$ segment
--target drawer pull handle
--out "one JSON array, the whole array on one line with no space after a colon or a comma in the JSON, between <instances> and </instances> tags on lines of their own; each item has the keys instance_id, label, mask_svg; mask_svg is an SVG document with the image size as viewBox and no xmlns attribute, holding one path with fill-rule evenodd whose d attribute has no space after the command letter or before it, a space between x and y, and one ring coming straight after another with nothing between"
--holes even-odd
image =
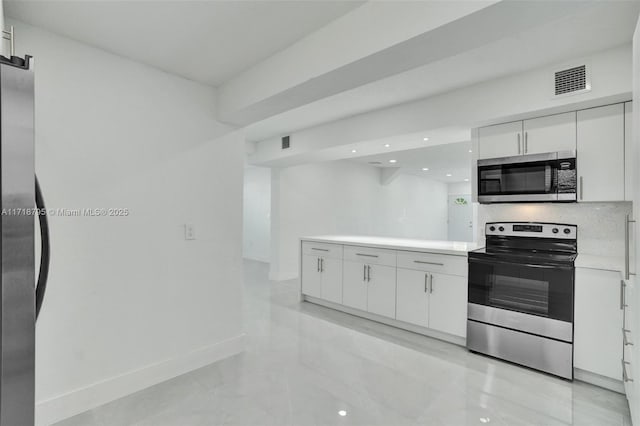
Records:
<instances>
[{"instance_id":1,"label":"drawer pull handle","mask_svg":"<svg viewBox=\"0 0 640 426\"><path fill-rule=\"evenodd\" d=\"M327 249L317 248L313 247L313 248L310 249L313 250L318 251L329 252L329 250Z\"/></svg>"},{"instance_id":2,"label":"drawer pull handle","mask_svg":"<svg viewBox=\"0 0 640 426\"><path fill-rule=\"evenodd\" d=\"M376 258L380 257L378 255L364 254L360 253L356 253L357 256L362 256L367 257Z\"/></svg>"},{"instance_id":3,"label":"drawer pull handle","mask_svg":"<svg viewBox=\"0 0 640 426\"><path fill-rule=\"evenodd\" d=\"M435 265L440 266L444 266L444 264L443 263L431 262L424 261L414 260L414 263L422 264Z\"/></svg>"}]
</instances>

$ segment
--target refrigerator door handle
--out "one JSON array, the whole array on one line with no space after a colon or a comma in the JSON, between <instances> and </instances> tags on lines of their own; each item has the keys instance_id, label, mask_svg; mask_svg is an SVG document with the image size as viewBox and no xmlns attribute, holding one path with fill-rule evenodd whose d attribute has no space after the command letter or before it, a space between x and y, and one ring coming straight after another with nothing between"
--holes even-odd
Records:
<instances>
[{"instance_id":1,"label":"refrigerator door handle","mask_svg":"<svg viewBox=\"0 0 640 426\"><path fill-rule=\"evenodd\" d=\"M45 295L50 263L50 243L49 228L46 209L40 186L37 177L35 179L35 199L40 228L41 242L41 251L39 272L36 287L36 320L40 312Z\"/></svg>"}]
</instances>

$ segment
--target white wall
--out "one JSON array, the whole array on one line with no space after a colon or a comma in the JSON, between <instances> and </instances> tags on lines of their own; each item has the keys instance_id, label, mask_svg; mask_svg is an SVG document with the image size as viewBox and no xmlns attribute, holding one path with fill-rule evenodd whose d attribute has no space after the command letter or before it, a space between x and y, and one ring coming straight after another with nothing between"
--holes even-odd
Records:
<instances>
[{"instance_id":1,"label":"white wall","mask_svg":"<svg viewBox=\"0 0 640 426\"><path fill-rule=\"evenodd\" d=\"M271 169L262 167L246 166L244 174L244 192L243 215L243 254L244 258L265 262L270 262L271 226Z\"/></svg>"},{"instance_id":2,"label":"white wall","mask_svg":"<svg viewBox=\"0 0 640 426\"><path fill-rule=\"evenodd\" d=\"M211 89L15 21L19 54L29 53L35 56L36 90L36 167L48 208L129 208L129 217L51 217L51 266L48 290L37 326L36 389L38 423L44 425L242 350L242 278L241 261L243 138L238 133L220 137L231 129L215 121L215 94ZM184 223L195 224L196 241L184 241Z\"/></svg>"},{"instance_id":3,"label":"white wall","mask_svg":"<svg viewBox=\"0 0 640 426\"><path fill-rule=\"evenodd\" d=\"M448 190L448 194L467 194L471 195L471 183L469 182L456 182L454 183L449 183L447 186Z\"/></svg>"},{"instance_id":4,"label":"white wall","mask_svg":"<svg viewBox=\"0 0 640 426\"><path fill-rule=\"evenodd\" d=\"M380 170L370 166L343 161L325 163L319 163L272 170L272 248L271 279L290 279L298 276L299 237L305 236L329 234L369 235L447 240L447 184L411 175L401 174L387 186L380 185Z\"/></svg>"}]
</instances>

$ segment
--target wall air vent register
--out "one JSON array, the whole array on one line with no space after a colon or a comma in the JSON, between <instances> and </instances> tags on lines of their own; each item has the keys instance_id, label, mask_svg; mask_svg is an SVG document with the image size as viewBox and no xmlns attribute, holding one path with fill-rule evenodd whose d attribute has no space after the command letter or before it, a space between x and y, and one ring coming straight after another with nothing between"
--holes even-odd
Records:
<instances>
[{"instance_id":1,"label":"wall air vent register","mask_svg":"<svg viewBox=\"0 0 640 426\"><path fill-rule=\"evenodd\" d=\"M554 72L554 96L558 96L569 95L586 92L591 90L590 78L587 65L583 64L583 65L576 66L557 71Z\"/></svg>"}]
</instances>

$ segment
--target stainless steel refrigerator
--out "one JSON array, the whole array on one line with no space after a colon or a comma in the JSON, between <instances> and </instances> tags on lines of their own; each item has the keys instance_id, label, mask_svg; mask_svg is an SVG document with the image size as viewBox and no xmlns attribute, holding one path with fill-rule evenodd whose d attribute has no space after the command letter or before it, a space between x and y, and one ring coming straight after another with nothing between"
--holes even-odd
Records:
<instances>
[{"instance_id":1,"label":"stainless steel refrigerator","mask_svg":"<svg viewBox=\"0 0 640 426\"><path fill-rule=\"evenodd\" d=\"M35 328L37 315L42 304L48 271L49 253L48 227L46 221L46 213L35 177L34 152L34 81L33 62L30 57L19 58L12 55L9 59L0 55L0 209L0 309L0 426L29 426L34 424L35 398ZM38 282L36 285L35 220L40 221L41 257Z\"/></svg>"}]
</instances>

